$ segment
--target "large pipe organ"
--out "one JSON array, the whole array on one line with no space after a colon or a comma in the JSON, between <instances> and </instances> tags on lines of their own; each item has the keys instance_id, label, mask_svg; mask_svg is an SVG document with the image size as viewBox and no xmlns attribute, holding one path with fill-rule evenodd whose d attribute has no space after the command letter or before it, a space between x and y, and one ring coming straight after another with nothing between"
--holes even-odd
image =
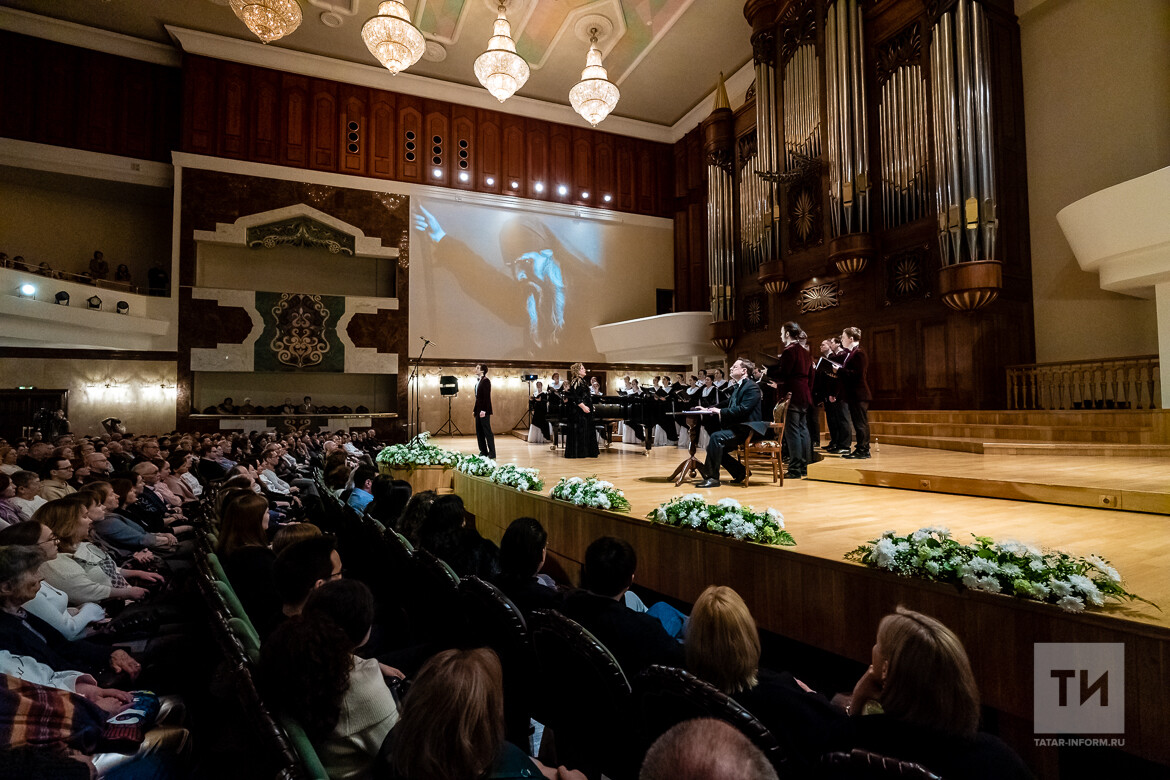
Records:
<instances>
[{"instance_id":1,"label":"large pipe organ","mask_svg":"<svg viewBox=\"0 0 1170 780\"><path fill-rule=\"evenodd\" d=\"M706 175L706 269L715 343L738 353L767 352L776 344L775 324L795 318L817 339L853 324L861 327L879 372L877 394L902 407L991 406L1001 404L1003 366L1033 358L1031 292L1018 26L1009 0L748 0L743 11L752 28L754 82L745 105L733 112L723 99L700 129Z\"/></svg>"}]
</instances>

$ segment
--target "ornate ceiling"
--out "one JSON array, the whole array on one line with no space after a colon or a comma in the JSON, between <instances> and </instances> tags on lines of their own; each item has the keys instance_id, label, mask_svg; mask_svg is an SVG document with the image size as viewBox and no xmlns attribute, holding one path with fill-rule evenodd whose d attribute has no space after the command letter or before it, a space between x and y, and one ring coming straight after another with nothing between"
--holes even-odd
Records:
<instances>
[{"instance_id":1,"label":"ornate ceiling","mask_svg":"<svg viewBox=\"0 0 1170 780\"><path fill-rule=\"evenodd\" d=\"M622 96L614 115L667 126L673 125L713 91L720 70L730 76L751 59L750 28L742 13L743 0L509 0L507 6L518 51L531 65L532 76L518 95L567 107L569 88L579 79L588 47L588 31L602 17L601 47L610 77L621 88ZM222 0L3 0L9 7L155 42L174 45L167 26L187 29L245 41L256 41ZM485 47L495 15L496 0L403 0L428 42L428 55L407 72L445 82L478 87L471 65ZM362 23L376 12L378 0L299 0L304 18L298 31L267 46L374 66L378 65L359 38Z\"/></svg>"}]
</instances>

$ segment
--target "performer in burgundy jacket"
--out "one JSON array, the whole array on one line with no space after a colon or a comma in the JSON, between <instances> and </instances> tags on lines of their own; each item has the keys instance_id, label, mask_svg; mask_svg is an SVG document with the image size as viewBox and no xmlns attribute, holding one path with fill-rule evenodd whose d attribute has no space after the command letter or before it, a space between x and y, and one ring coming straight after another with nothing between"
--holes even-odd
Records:
<instances>
[{"instance_id":1,"label":"performer in burgundy jacket","mask_svg":"<svg viewBox=\"0 0 1170 780\"><path fill-rule=\"evenodd\" d=\"M787 322L782 326L781 335L785 347L780 356L780 363L770 373L776 380L779 399L791 392L784 434L789 456L789 463L786 478L799 479L807 476L807 466L812 456L810 435L806 419L812 405L812 397L810 385L811 361L810 352L800 343L801 327L794 322Z\"/></svg>"},{"instance_id":2,"label":"performer in burgundy jacket","mask_svg":"<svg viewBox=\"0 0 1170 780\"><path fill-rule=\"evenodd\" d=\"M842 333L841 338L842 344L849 352L838 372L839 386L842 400L847 403L855 434L854 452L843 456L850 459L870 459L868 409L872 396L867 380L868 357L861 347L861 330L856 327L846 327Z\"/></svg>"},{"instance_id":3,"label":"performer in burgundy jacket","mask_svg":"<svg viewBox=\"0 0 1170 780\"><path fill-rule=\"evenodd\" d=\"M487 377L488 369L487 364L481 363L475 366L477 379L474 408L476 432L480 455L496 459L496 452L494 438L491 426L492 405L491 396L491 383Z\"/></svg>"}]
</instances>

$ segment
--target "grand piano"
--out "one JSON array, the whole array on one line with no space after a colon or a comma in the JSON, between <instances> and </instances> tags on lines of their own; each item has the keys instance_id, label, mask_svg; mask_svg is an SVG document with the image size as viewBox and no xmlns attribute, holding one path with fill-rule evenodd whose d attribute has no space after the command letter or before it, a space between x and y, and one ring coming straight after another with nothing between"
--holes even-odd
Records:
<instances>
[{"instance_id":1,"label":"grand piano","mask_svg":"<svg viewBox=\"0 0 1170 780\"><path fill-rule=\"evenodd\" d=\"M673 431L673 418L665 417L667 413L685 408L684 403L671 395L660 397L650 393L626 396L594 396L592 405L594 422L609 448L613 443L613 427L611 423L623 421L642 433L644 450L647 454L653 445L655 424L663 424L666 430ZM559 446L560 424L567 421L566 403L557 393L547 393L544 398L531 398L529 407L536 418L542 410L548 422L554 447Z\"/></svg>"}]
</instances>

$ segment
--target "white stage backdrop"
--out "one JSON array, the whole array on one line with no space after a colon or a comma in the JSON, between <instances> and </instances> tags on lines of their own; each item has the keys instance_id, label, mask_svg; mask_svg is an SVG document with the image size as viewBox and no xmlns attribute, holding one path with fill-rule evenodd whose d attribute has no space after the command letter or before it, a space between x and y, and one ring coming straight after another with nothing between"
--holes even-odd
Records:
<instances>
[{"instance_id":1,"label":"white stage backdrop","mask_svg":"<svg viewBox=\"0 0 1170 780\"><path fill-rule=\"evenodd\" d=\"M673 231L670 221L632 217L629 222L612 222L552 215L418 196L411 198L410 285L410 342L413 357L424 336L434 342L426 357L500 360L599 361L590 332L592 326L655 314L655 289L673 287Z\"/></svg>"}]
</instances>

